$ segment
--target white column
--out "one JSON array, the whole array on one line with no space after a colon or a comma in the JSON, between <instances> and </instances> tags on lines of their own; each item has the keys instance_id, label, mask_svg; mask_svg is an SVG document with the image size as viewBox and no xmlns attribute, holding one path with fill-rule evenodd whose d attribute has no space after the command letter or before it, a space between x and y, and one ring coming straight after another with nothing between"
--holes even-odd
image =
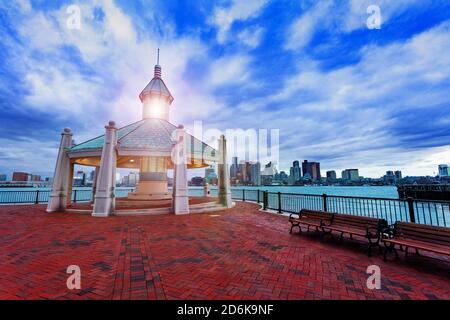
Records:
<instances>
[{"instance_id":1,"label":"white column","mask_svg":"<svg viewBox=\"0 0 450 320\"><path fill-rule=\"evenodd\" d=\"M95 167L94 175L92 183L92 196L91 203L93 203L95 199L96 190L97 186L97 181L98 177L99 167Z\"/></svg>"},{"instance_id":2,"label":"white column","mask_svg":"<svg viewBox=\"0 0 450 320\"><path fill-rule=\"evenodd\" d=\"M114 194L116 182L116 168L117 156L116 152L117 138L117 129L114 121L110 121L108 125L104 127L106 128L105 139L102 152L101 161L97 181L96 191L94 201L94 206L92 216L101 217L106 217L113 213L115 206L115 194Z\"/></svg>"},{"instance_id":3,"label":"white column","mask_svg":"<svg viewBox=\"0 0 450 320\"><path fill-rule=\"evenodd\" d=\"M224 207L231 208L233 204L232 203L230 185L229 174L229 170L227 162L227 157L226 140L224 135L221 135L220 139L218 140L219 144L219 152L218 175L218 193L219 203L223 205Z\"/></svg>"},{"instance_id":4,"label":"white column","mask_svg":"<svg viewBox=\"0 0 450 320\"><path fill-rule=\"evenodd\" d=\"M175 131L174 141L175 143L172 154L172 160L174 164L173 200L173 207L174 213L178 215L185 214L189 214L189 207L188 186L187 175L186 152L186 137L184 128L180 125Z\"/></svg>"},{"instance_id":5,"label":"white column","mask_svg":"<svg viewBox=\"0 0 450 320\"><path fill-rule=\"evenodd\" d=\"M70 164L70 160L67 154L66 148L72 147L72 132L70 128L65 128L61 135L62 135L56 164L53 179L52 190L49 199L47 208L47 212L65 211L67 204L69 178Z\"/></svg>"}]
</instances>

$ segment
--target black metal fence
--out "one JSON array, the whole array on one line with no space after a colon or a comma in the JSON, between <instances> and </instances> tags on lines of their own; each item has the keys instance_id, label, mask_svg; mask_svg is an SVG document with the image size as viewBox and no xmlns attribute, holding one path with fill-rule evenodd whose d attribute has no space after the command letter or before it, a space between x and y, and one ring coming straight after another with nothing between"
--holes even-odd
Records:
<instances>
[{"instance_id":1,"label":"black metal fence","mask_svg":"<svg viewBox=\"0 0 450 320\"><path fill-rule=\"evenodd\" d=\"M236 200L251 201L262 203L264 209L274 210L280 213L297 213L302 209L321 210L330 212L372 217L383 218L387 220L390 224L398 221L402 221L433 225L450 227L450 201L417 200L412 198L404 199L374 198L322 195L298 194L291 193L271 192L259 190L239 189L232 189L232 197Z\"/></svg>"},{"instance_id":2,"label":"black metal fence","mask_svg":"<svg viewBox=\"0 0 450 320\"><path fill-rule=\"evenodd\" d=\"M41 190L37 189L35 190L0 190L0 204L36 204L47 203L49 199L51 191L49 190ZM73 203L82 202L87 202L91 201L92 197L92 189L85 190L81 189L72 190L71 198ZM127 188L121 187L115 189L116 197L125 197L128 193L133 191L135 188Z\"/></svg>"},{"instance_id":3,"label":"black metal fence","mask_svg":"<svg viewBox=\"0 0 450 320\"><path fill-rule=\"evenodd\" d=\"M381 218L385 219L390 223L401 221L413 222L432 225L450 227L450 201L418 200L410 198L404 199L372 198L324 195L297 194L245 189L232 189L232 198L237 200L250 201L262 203L264 209L274 210L280 213L297 213L302 209L322 210L331 212ZM0 204L38 204L48 202L51 190L0 190ZM72 202L86 202L92 200L92 189L73 189L72 194ZM124 197L135 188L124 188L118 187L116 191L116 197ZM202 190L190 190L190 196L203 195ZM211 190L213 196L217 194L217 190Z\"/></svg>"}]
</instances>

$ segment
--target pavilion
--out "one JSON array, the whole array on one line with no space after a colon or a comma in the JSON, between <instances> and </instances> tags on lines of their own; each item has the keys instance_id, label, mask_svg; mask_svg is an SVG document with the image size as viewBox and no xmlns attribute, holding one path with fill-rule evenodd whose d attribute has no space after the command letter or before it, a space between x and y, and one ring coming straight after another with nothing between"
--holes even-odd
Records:
<instances>
[{"instance_id":1,"label":"pavilion","mask_svg":"<svg viewBox=\"0 0 450 320\"><path fill-rule=\"evenodd\" d=\"M187 133L182 125L176 126L169 122L169 109L174 99L161 77L161 69L158 51L158 61L154 68L154 77L142 91L139 96L143 106L142 120L117 129L115 121L110 121L105 127L105 134L75 145L71 129L65 128L62 134L51 193L46 212L65 211L71 202L73 172L75 164L95 167L93 186L93 206L92 215L102 217L114 214L116 205L115 193L116 179L116 168L128 168L139 169L139 182L135 191L127 195L130 201L145 203L154 203L171 200L173 212L177 214L189 214L189 204L187 174L187 169L208 167L211 163L218 163L219 187L218 204L228 208L232 206L228 169L226 158L226 140L224 136L220 137L218 151ZM173 192L168 192L167 169L174 169Z\"/></svg>"}]
</instances>

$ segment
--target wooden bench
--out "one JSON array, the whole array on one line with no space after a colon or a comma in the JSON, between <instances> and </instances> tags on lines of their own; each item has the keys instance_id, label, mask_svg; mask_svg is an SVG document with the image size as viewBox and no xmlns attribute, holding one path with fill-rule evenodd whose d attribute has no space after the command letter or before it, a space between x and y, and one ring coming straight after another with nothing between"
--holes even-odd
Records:
<instances>
[{"instance_id":1,"label":"wooden bench","mask_svg":"<svg viewBox=\"0 0 450 320\"><path fill-rule=\"evenodd\" d=\"M307 231L309 231L310 227L314 227L318 231L322 224L331 221L333 214L327 212L303 209L297 214L291 214L289 218L291 225L290 233L292 233L293 228L296 227L299 229L299 232L302 232L300 225L304 225L307 226Z\"/></svg>"},{"instance_id":2,"label":"wooden bench","mask_svg":"<svg viewBox=\"0 0 450 320\"><path fill-rule=\"evenodd\" d=\"M450 228L426 225L406 222L396 222L394 226L393 230L381 239L385 246L384 255L384 259L386 261L387 253L394 251L397 259L398 255L395 245L399 245L405 252L405 258L408 254L408 248L414 248L416 251L416 255L419 255L419 250L422 250L449 256L450 254Z\"/></svg>"},{"instance_id":3,"label":"wooden bench","mask_svg":"<svg viewBox=\"0 0 450 320\"><path fill-rule=\"evenodd\" d=\"M331 234L332 232L336 232L340 233L340 240L343 239L344 234L348 234L352 240L354 236L359 236L368 239L368 255L371 256L372 247L377 246L379 247L381 253L382 253L382 249L380 245L381 231L387 227L387 222L383 219L367 217L342 214L334 214L332 220L328 223L324 223L321 227L324 234Z\"/></svg>"}]
</instances>

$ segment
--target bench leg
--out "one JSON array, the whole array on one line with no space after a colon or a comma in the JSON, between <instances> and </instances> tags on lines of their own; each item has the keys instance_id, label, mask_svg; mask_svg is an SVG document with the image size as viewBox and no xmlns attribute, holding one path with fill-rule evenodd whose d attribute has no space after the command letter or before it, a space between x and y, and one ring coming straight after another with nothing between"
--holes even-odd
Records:
<instances>
[{"instance_id":1,"label":"bench leg","mask_svg":"<svg viewBox=\"0 0 450 320\"><path fill-rule=\"evenodd\" d=\"M416 248L416 256L420 256L419 250Z\"/></svg>"},{"instance_id":2,"label":"bench leg","mask_svg":"<svg viewBox=\"0 0 450 320\"><path fill-rule=\"evenodd\" d=\"M395 248L395 244L390 242L388 246L387 242L384 242L384 247L385 245L383 259L385 262L387 259L387 253L390 252L394 251L396 259L397 257L398 259L398 254L396 249Z\"/></svg>"},{"instance_id":3,"label":"bench leg","mask_svg":"<svg viewBox=\"0 0 450 320\"><path fill-rule=\"evenodd\" d=\"M301 228L299 224L293 224L293 222L290 229L290 233L291 235L294 227L298 227L300 233L302 232Z\"/></svg>"},{"instance_id":4,"label":"bench leg","mask_svg":"<svg viewBox=\"0 0 450 320\"><path fill-rule=\"evenodd\" d=\"M377 240L373 242L370 237L367 237L369 243L368 250L368 256L371 257L372 255L372 247L377 246L378 246L380 250L380 255L382 252L381 247L379 243L379 238L375 239Z\"/></svg>"},{"instance_id":5,"label":"bench leg","mask_svg":"<svg viewBox=\"0 0 450 320\"><path fill-rule=\"evenodd\" d=\"M408 246L405 246L405 259L408 255Z\"/></svg>"},{"instance_id":6,"label":"bench leg","mask_svg":"<svg viewBox=\"0 0 450 320\"><path fill-rule=\"evenodd\" d=\"M342 243L344 234L342 231L339 239L339 241L341 241Z\"/></svg>"}]
</instances>

